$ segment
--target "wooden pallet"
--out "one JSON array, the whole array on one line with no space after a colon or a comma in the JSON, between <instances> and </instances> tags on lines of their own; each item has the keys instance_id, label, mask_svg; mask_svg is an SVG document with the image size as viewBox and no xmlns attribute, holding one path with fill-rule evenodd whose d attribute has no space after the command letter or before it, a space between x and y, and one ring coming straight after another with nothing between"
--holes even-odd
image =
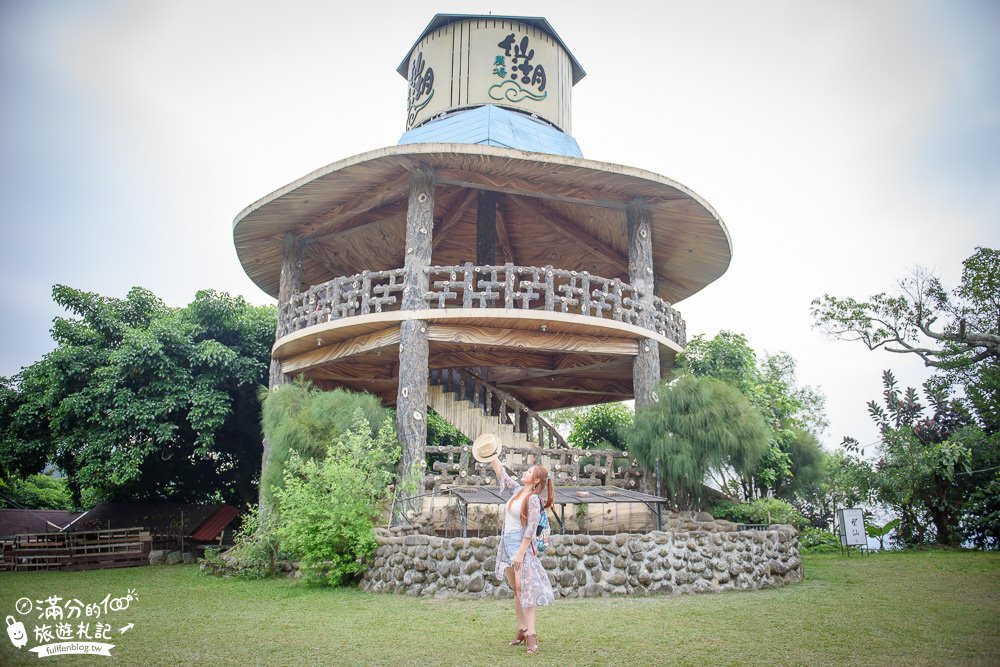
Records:
<instances>
[{"instance_id":1,"label":"wooden pallet","mask_svg":"<svg viewBox=\"0 0 1000 667\"><path fill-rule=\"evenodd\" d=\"M134 528L88 531L38 533L17 535L3 545L3 569L17 571L101 569L107 568L136 566L148 564L151 541L150 531L138 527Z\"/></svg>"}]
</instances>

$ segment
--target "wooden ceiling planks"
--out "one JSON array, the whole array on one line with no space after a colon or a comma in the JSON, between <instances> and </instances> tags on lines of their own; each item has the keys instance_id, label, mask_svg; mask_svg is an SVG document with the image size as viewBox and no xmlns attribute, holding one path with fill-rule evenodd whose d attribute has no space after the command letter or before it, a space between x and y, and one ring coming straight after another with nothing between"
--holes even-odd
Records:
<instances>
[{"instance_id":1,"label":"wooden ceiling planks","mask_svg":"<svg viewBox=\"0 0 1000 667\"><path fill-rule=\"evenodd\" d=\"M531 254L535 256L535 261L525 261L526 265L544 266L551 265L560 268L568 266L578 270L589 270L592 274L612 278L627 278L628 257L605 242L593 236L584 228L548 206L549 202L527 197L516 197L504 196L504 200L519 214L516 219L520 222L517 228L523 244L533 249ZM548 239L546 244L538 244L539 239Z\"/></svg>"},{"instance_id":2,"label":"wooden ceiling planks","mask_svg":"<svg viewBox=\"0 0 1000 667\"><path fill-rule=\"evenodd\" d=\"M322 347L282 359L282 371L286 373L294 373L301 370L330 363L339 359L359 356L375 350L393 347L397 350L400 339L400 333L398 328L393 328Z\"/></svg>"},{"instance_id":3,"label":"wooden ceiling planks","mask_svg":"<svg viewBox=\"0 0 1000 667\"><path fill-rule=\"evenodd\" d=\"M498 253L523 265L552 265L567 269L587 270L608 278L627 274L627 265L613 265L625 253L623 208L637 198L646 200L650 213L654 244L654 260L660 296L672 303L692 294L720 276L729 265L731 249L727 230L709 205L681 185L653 173L629 167L574 158L477 145L441 144L417 144L380 149L326 166L249 206L234 222L234 239L240 259L251 279L272 295L277 294L281 238L286 232L312 233L316 242L336 246L312 256L326 258L325 267L318 262L306 271L306 279L318 283L333 277L324 273L341 264L346 272L397 267L386 264L403 255L405 215L403 200L407 171L424 166L436 169L436 197L454 206L478 187L502 192L512 204L501 205L498 220ZM474 212L457 215L451 229L437 231L434 263L474 261L475 216ZM555 232L540 222L553 213L565 224ZM385 245L399 245L398 253L385 251ZM359 233L339 234L360 226ZM364 265L368 261L378 261L379 266ZM330 261L342 253L343 260Z\"/></svg>"},{"instance_id":4,"label":"wooden ceiling planks","mask_svg":"<svg viewBox=\"0 0 1000 667\"><path fill-rule=\"evenodd\" d=\"M468 345L491 346L502 349L507 348L551 352L590 352L634 356L638 353L638 341L630 339L600 336L503 329L471 326L467 324L457 325L433 324L428 327L427 335L429 341L453 342Z\"/></svg>"},{"instance_id":5,"label":"wooden ceiling planks","mask_svg":"<svg viewBox=\"0 0 1000 667\"><path fill-rule=\"evenodd\" d=\"M502 383L498 386L506 391L514 389L519 391L534 392L548 392L563 391L571 393L618 393L628 398L632 398L632 378L624 379L602 378L585 378L560 376L521 381L516 383L506 384Z\"/></svg>"},{"instance_id":6,"label":"wooden ceiling planks","mask_svg":"<svg viewBox=\"0 0 1000 667\"><path fill-rule=\"evenodd\" d=\"M466 348L459 346L435 345L432 349L429 358L429 367L434 368L468 368L494 366L501 367L523 368L531 365L552 363L547 355L526 354L509 350L480 347L473 349Z\"/></svg>"},{"instance_id":7,"label":"wooden ceiling planks","mask_svg":"<svg viewBox=\"0 0 1000 667\"><path fill-rule=\"evenodd\" d=\"M364 190L352 200L339 204L300 227L299 233L308 239L329 235L356 227L355 220L371 211L400 202L406 198L410 172L403 170L399 175L369 190Z\"/></svg>"},{"instance_id":8,"label":"wooden ceiling planks","mask_svg":"<svg viewBox=\"0 0 1000 667\"><path fill-rule=\"evenodd\" d=\"M346 359L336 360L325 365L304 369L300 372L311 378L339 381L349 381L359 378L394 382L398 382L398 358L393 356L394 351L398 356L398 346L390 346L377 351Z\"/></svg>"},{"instance_id":9,"label":"wooden ceiling planks","mask_svg":"<svg viewBox=\"0 0 1000 667\"><path fill-rule=\"evenodd\" d=\"M557 375L564 375L583 376L587 374L596 373L597 378L607 375L619 375L622 368L626 373L621 377L631 377L632 368L630 360L607 355L579 354L565 353L553 359L550 367L535 365L529 368L490 368L486 379L497 382L507 383L530 379L541 378Z\"/></svg>"},{"instance_id":10,"label":"wooden ceiling planks","mask_svg":"<svg viewBox=\"0 0 1000 667\"><path fill-rule=\"evenodd\" d=\"M549 200L539 200L538 208L546 218L555 219L559 224L581 230L586 241L603 246L603 251L610 260L619 263L623 261L627 263L628 253L628 245L625 213L623 209L614 209L591 207L582 208L578 205Z\"/></svg>"},{"instance_id":11,"label":"wooden ceiling planks","mask_svg":"<svg viewBox=\"0 0 1000 667\"><path fill-rule=\"evenodd\" d=\"M442 207L446 212L442 215L434 215L441 221L434 226L432 242L432 263L442 265L453 263L448 261L434 262L434 253L443 242L454 239L456 235L454 227L473 214L477 194L476 190L467 190L451 189L457 193L462 192L461 196L455 196L451 205ZM435 204L438 209L437 196Z\"/></svg>"},{"instance_id":12,"label":"wooden ceiling planks","mask_svg":"<svg viewBox=\"0 0 1000 667\"><path fill-rule=\"evenodd\" d=\"M429 368L483 368L487 380L504 389L533 409L538 410L627 399L632 397L631 355L600 354L552 348L576 347L564 341L541 348L512 348L502 341L498 345L434 339L430 343ZM384 329L370 334L286 356L292 374L303 374L325 388L341 387L372 392L390 404L394 403L398 379L398 329Z\"/></svg>"},{"instance_id":13,"label":"wooden ceiling planks","mask_svg":"<svg viewBox=\"0 0 1000 667\"><path fill-rule=\"evenodd\" d=\"M539 335L543 324L548 335L565 334L584 340L623 342L627 341L633 352L638 339L655 336L653 332L610 319L589 317L576 314L535 310L508 311L504 309L451 308L415 311L416 316L435 325L458 325L472 329L503 330L515 338L521 335L513 332L525 332L525 342L533 335ZM282 359L326 345L398 326L399 322L414 313L395 310L354 316L316 324L277 339L272 351L274 358ZM657 337L662 350L669 349L668 340Z\"/></svg>"}]
</instances>

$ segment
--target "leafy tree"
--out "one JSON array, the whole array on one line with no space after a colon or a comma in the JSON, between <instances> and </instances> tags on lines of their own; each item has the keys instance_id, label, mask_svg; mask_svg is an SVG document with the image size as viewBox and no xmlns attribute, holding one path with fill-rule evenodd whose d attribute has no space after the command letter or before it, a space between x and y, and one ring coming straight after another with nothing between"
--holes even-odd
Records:
<instances>
[{"instance_id":1,"label":"leafy tree","mask_svg":"<svg viewBox=\"0 0 1000 667\"><path fill-rule=\"evenodd\" d=\"M148 290L135 287L121 300L58 285L53 288L54 301L75 316L56 318L51 332L57 348L4 384L0 394L0 464L7 474L31 474L51 462L65 472L76 504L118 500L225 501L240 505L255 501L261 454L257 387L265 382L275 323L275 308L250 306L241 298L209 291L197 292L194 302L183 308L168 308Z\"/></svg>"},{"instance_id":2,"label":"leafy tree","mask_svg":"<svg viewBox=\"0 0 1000 667\"><path fill-rule=\"evenodd\" d=\"M349 431L358 428L357 415L362 415L368 425L368 433L373 436L390 413L374 395L341 389L321 390L306 378L298 378L271 391L262 388L261 397L263 403L262 424L271 445L270 463L262 475L260 493L263 505L269 508L273 506L272 497L276 489L281 487L285 474L285 464L295 453L303 460L323 457L329 444L339 440Z\"/></svg>"},{"instance_id":3,"label":"leafy tree","mask_svg":"<svg viewBox=\"0 0 1000 667\"><path fill-rule=\"evenodd\" d=\"M679 364L697 377L709 377L726 382L739 390L762 415L771 432L767 450L756 468L741 477L738 491L746 498L767 496L768 491L791 498L797 489L811 482L810 475L816 475L816 461L821 457L821 448L815 434L825 429L827 424L824 412L825 398L813 388L797 386L794 358L784 352L759 358L742 334L724 331L710 340L698 335L679 356ZM801 476L801 481L794 480L797 474Z\"/></svg>"},{"instance_id":4,"label":"leafy tree","mask_svg":"<svg viewBox=\"0 0 1000 667\"><path fill-rule=\"evenodd\" d=\"M819 463L819 475L809 484L798 485L795 490L793 504L809 521L812 526L822 529L827 529L832 526L835 513L838 508L862 506L870 505L874 500L874 468L865 460L840 451L830 453L823 451Z\"/></svg>"},{"instance_id":5,"label":"leafy tree","mask_svg":"<svg viewBox=\"0 0 1000 667\"><path fill-rule=\"evenodd\" d=\"M964 537L979 549L995 551L1000 550L1000 473L996 473L987 485L972 491L966 503L964 514L962 518L962 530Z\"/></svg>"},{"instance_id":6,"label":"leafy tree","mask_svg":"<svg viewBox=\"0 0 1000 667\"><path fill-rule=\"evenodd\" d=\"M925 383L924 389L929 406L922 404L914 388L900 389L892 373L887 370L883 375L883 406L875 401L869 402L869 413L879 429L878 460L874 477L876 494L879 500L895 511L900 520L897 537L907 545L922 543L932 538L941 545L957 546L963 541L959 524L966 502L973 490L988 483L983 473L1000 462L1000 449L997 435L988 435L975 425L972 417L962 402L947 395L932 383ZM844 444L849 451L860 451L857 440L845 438Z\"/></svg>"},{"instance_id":7,"label":"leafy tree","mask_svg":"<svg viewBox=\"0 0 1000 667\"><path fill-rule=\"evenodd\" d=\"M769 431L760 414L736 388L724 382L710 378L699 378L686 373L672 382L661 382L657 391L660 400L637 410L633 425L624 431L628 449L646 470L654 472L658 463L661 476L670 491L678 501L697 501L702 482L710 474L722 488L730 489L739 484L732 474L749 477L768 450Z\"/></svg>"},{"instance_id":8,"label":"leafy tree","mask_svg":"<svg viewBox=\"0 0 1000 667\"><path fill-rule=\"evenodd\" d=\"M623 403L614 402L596 405L580 415L574 420L567 442L572 446L584 449L605 449L624 450L628 448L622 433L633 423L633 414Z\"/></svg>"},{"instance_id":9,"label":"leafy tree","mask_svg":"<svg viewBox=\"0 0 1000 667\"><path fill-rule=\"evenodd\" d=\"M46 474L34 474L23 478L13 477L6 480L0 480L0 505L14 508L22 507L34 509L72 510L74 508L71 493L65 478Z\"/></svg>"},{"instance_id":10,"label":"leafy tree","mask_svg":"<svg viewBox=\"0 0 1000 667\"><path fill-rule=\"evenodd\" d=\"M548 410L541 413L544 418L551 424L562 432L566 427L571 428L577 420L589 411L589 406L574 406L576 407L559 408Z\"/></svg>"},{"instance_id":11,"label":"leafy tree","mask_svg":"<svg viewBox=\"0 0 1000 667\"><path fill-rule=\"evenodd\" d=\"M790 465L789 475L776 480L774 486L778 496L787 499L795 499L820 483L826 478L825 461L827 454L823 449L816 437L811 432L800 430L792 430L784 445L787 449Z\"/></svg>"},{"instance_id":12,"label":"leafy tree","mask_svg":"<svg viewBox=\"0 0 1000 667\"><path fill-rule=\"evenodd\" d=\"M678 363L697 377L710 377L726 382L735 387L747 398L756 397L760 392L761 383L756 354L744 335L729 331L723 331L710 340L701 335L694 337L678 357Z\"/></svg>"},{"instance_id":13,"label":"leafy tree","mask_svg":"<svg viewBox=\"0 0 1000 667\"><path fill-rule=\"evenodd\" d=\"M894 353L918 355L927 366L941 369L949 384L961 386L982 427L989 433L1000 431L1000 251L978 246L974 253L964 261L961 284L952 291L947 290L938 277L924 269L916 269L899 282L899 294L877 293L865 301L826 295L813 301L811 310L816 326L838 339L860 341L871 350L881 348Z\"/></svg>"}]
</instances>

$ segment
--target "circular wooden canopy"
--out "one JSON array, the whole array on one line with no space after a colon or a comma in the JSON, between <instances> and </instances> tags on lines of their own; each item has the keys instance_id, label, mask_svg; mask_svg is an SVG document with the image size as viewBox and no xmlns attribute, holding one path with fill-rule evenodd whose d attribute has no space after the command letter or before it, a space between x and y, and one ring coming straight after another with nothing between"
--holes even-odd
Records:
<instances>
[{"instance_id":1,"label":"circular wooden canopy","mask_svg":"<svg viewBox=\"0 0 1000 667\"><path fill-rule=\"evenodd\" d=\"M273 357L281 360L283 373L306 376L322 388L340 387L375 394L387 405L395 405L398 396L400 323L408 318L427 323L429 369L451 368L475 368L482 379L537 411L634 398L633 364L639 345L648 340L659 347L660 376L668 374L682 346L661 335L640 327L609 319L556 312L527 310L450 308L409 311L397 310L343 318L313 325L279 338L272 349Z\"/></svg>"},{"instance_id":2,"label":"circular wooden canopy","mask_svg":"<svg viewBox=\"0 0 1000 667\"><path fill-rule=\"evenodd\" d=\"M292 232L306 239L302 279L307 286L366 270L394 269L404 266L407 193L410 172L426 168L435 171L435 202L432 265L453 265L476 260L477 193L481 190L497 192L497 264L550 266L628 280L627 207L641 199L650 213L657 295L673 304L693 294L724 274L731 260L731 242L725 225L708 203L677 182L645 170L591 160L473 144L429 143L388 147L350 157L317 170L248 206L234 220L234 242L241 262L249 277L268 294L277 297L282 259L282 238Z\"/></svg>"}]
</instances>

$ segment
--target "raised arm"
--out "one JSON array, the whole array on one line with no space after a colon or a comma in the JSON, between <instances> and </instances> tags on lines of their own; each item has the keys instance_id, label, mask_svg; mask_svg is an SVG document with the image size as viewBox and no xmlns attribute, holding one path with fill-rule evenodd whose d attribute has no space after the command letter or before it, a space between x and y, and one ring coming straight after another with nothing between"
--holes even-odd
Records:
<instances>
[{"instance_id":1,"label":"raised arm","mask_svg":"<svg viewBox=\"0 0 1000 667\"><path fill-rule=\"evenodd\" d=\"M506 471L499 458L492 459L491 464L493 470L497 477L500 488L501 494L509 489L514 489L520 486Z\"/></svg>"}]
</instances>

